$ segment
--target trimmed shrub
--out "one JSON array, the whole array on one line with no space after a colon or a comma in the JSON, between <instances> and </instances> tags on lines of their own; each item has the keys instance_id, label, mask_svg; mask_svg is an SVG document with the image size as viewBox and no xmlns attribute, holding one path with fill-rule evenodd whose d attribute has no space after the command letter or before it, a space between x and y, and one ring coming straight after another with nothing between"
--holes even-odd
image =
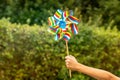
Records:
<instances>
[{"instance_id":1,"label":"trimmed shrub","mask_svg":"<svg viewBox=\"0 0 120 80\"><path fill-rule=\"evenodd\" d=\"M0 80L70 80L69 77L68 71L65 66L64 58L66 55L65 42L62 40L58 41L54 41L54 36L48 33L47 31L48 25L44 24L41 26L36 25L30 26L26 24L22 24L10 23L7 19L3 19L1 20L0 21ZM107 70L119 76L120 72L120 63L119 65L120 59L120 33L116 28L110 29L110 27L105 30L103 27L99 28L94 25L90 25L86 24L85 25L81 22L79 26L79 34L74 36L74 34L69 42L69 50L70 54L75 56L78 60L80 62L86 65ZM73 71L71 80L95 80L90 77L81 73L75 72L74 73Z\"/></svg>"}]
</instances>

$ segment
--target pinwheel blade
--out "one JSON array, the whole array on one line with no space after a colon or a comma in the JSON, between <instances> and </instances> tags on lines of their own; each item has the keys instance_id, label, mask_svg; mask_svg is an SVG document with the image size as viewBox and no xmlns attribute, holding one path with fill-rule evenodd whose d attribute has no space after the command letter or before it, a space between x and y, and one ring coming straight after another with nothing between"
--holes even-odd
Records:
<instances>
[{"instance_id":1,"label":"pinwheel blade","mask_svg":"<svg viewBox=\"0 0 120 80\"><path fill-rule=\"evenodd\" d=\"M62 15L62 18L65 22L65 19L69 16L69 12L68 11L64 11Z\"/></svg>"},{"instance_id":2,"label":"pinwheel blade","mask_svg":"<svg viewBox=\"0 0 120 80\"><path fill-rule=\"evenodd\" d=\"M73 34L78 34L78 29L76 24L71 24L70 27Z\"/></svg>"},{"instance_id":3,"label":"pinwheel blade","mask_svg":"<svg viewBox=\"0 0 120 80\"><path fill-rule=\"evenodd\" d=\"M62 18L63 11L59 9L55 12L54 16L55 20L60 21Z\"/></svg>"},{"instance_id":4,"label":"pinwheel blade","mask_svg":"<svg viewBox=\"0 0 120 80\"><path fill-rule=\"evenodd\" d=\"M53 33L51 34L55 34L59 27L57 26L50 26L48 30L48 32Z\"/></svg>"},{"instance_id":5,"label":"pinwheel blade","mask_svg":"<svg viewBox=\"0 0 120 80\"><path fill-rule=\"evenodd\" d=\"M71 10L69 11L64 11L62 15L62 19L65 21L68 17L73 15L73 11Z\"/></svg>"},{"instance_id":6,"label":"pinwheel blade","mask_svg":"<svg viewBox=\"0 0 120 80\"><path fill-rule=\"evenodd\" d=\"M62 29L60 28L58 28L56 32L56 34L61 34L62 33Z\"/></svg>"},{"instance_id":7,"label":"pinwheel blade","mask_svg":"<svg viewBox=\"0 0 120 80\"><path fill-rule=\"evenodd\" d=\"M73 16L73 11L71 9L69 12L69 16Z\"/></svg>"},{"instance_id":8,"label":"pinwheel blade","mask_svg":"<svg viewBox=\"0 0 120 80\"><path fill-rule=\"evenodd\" d=\"M61 34L57 34L55 35L55 39L57 42L60 38L61 40Z\"/></svg>"},{"instance_id":9,"label":"pinwheel blade","mask_svg":"<svg viewBox=\"0 0 120 80\"><path fill-rule=\"evenodd\" d=\"M48 20L49 26L55 26L56 25L54 17L49 17Z\"/></svg>"},{"instance_id":10,"label":"pinwheel blade","mask_svg":"<svg viewBox=\"0 0 120 80\"><path fill-rule=\"evenodd\" d=\"M65 32L63 38L63 39L67 41L70 40L71 34L69 32Z\"/></svg>"},{"instance_id":11,"label":"pinwheel blade","mask_svg":"<svg viewBox=\"0 0 120 80\"><path fill-rule=\"evenodd\" d=\"M69 16L68 19L71 23L78 24L80 22L78 18L77 20L77 18L73 16Z\"/></svg>"},{"instance_id":12,"label":"pinwheel blade","mask_svg":"<svg viewBox=\"0 0 120 80\"><path fill-rule=\"evenodd\" d=\"M57 33L56 32L56 29L52 27L51 26L48 30L48 32L52 33L53 34Z\"/></svg>"}]
</instances>

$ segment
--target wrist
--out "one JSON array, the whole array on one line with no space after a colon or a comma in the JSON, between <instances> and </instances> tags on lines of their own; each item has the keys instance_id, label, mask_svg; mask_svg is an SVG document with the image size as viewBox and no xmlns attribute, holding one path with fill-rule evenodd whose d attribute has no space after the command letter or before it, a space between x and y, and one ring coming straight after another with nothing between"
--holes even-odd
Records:
<instances>
[{"instance_id":1,"label":"wrist","mask_svg":"<svg viewBox=\"0 0 120 80\"><path fill-rule=\"evenodd\" d=\"M82 65L80 63L76 63L75 67L76 65L76 69L74 70L79 71L80 71Z\"/></svg>"},{"instance_id":2,"label":"wrist","mask_svg":"<svg viewBox=\"0 0 120 80\"><path fill-rule=\"evenodd\" d=\"M84 71L86 67L82 64L81 63L77 63L76 70L76 71L80 72L84 72Z\"/></svg>"}]
</instances>

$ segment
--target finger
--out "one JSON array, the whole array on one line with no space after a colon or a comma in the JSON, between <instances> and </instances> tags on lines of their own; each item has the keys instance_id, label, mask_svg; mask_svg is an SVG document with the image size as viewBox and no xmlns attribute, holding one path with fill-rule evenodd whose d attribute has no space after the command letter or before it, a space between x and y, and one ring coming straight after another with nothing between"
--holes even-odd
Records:
<instances>
[{"instance_id":1,"label":"finger","mask_svg":"<svg viewBox=\"0 0 120 80\"><path fill-rule=\"evenodd\" d=\"M67 65L70 63L66 62L66 66Z\"/></svg>"},{"instance_id":2,"label":"finger","mask_svg":"<svg viewBox=\"0 0 120 80\"><path fill-rule=\"evenodd\" d=\"M65 62L65 63L67 67L69 63L66 61Z\"/></svg>"},{"instance_id":3,"label":"finger","mask_svg":"<svg viewBox=\"0 0 120 80\"><path fill-rule=\"evenodd\" d=\"M73 59L77 59L73 56L70 56L72 60Z\"/></svg>"},{"instance_id":4,"label":"finger","mask_svg":"<svg viewBox=\"0 0 120 80\"><path fill-rule=\"evenodd\" d=\"M68 55L71 57L72 57L72 55Z\"/></svg>"},{"instance_id":5,"label":"finger","mask_svg":"<svg viewBox=\"0 0 120 80\"><path fill-rule=\"evenodd\" d=\"M65 60L65 63L67 63L67 60Z\"/></svg>"},{"instance_id":6,"label":"finger","mask_svg":"<svg viewBox=\"0 0 120 80\"><path fill-rule=\"evenodd\" d=\"M67 56L64 58L67 59L69 57Z\"/></svg>"},{"instance_id":7,"label":"finger","mask_svg":"<svg viewBox=\"0 0 120 80\"><path fill-rule=\"evenodd\" d=\"M71 58L76 58L74 56L70 55Z\"/></svg>"},{"instance_id":8,"label":"finger","mask_svg":"<svg viewBox=\"0 0 120 80\"><path fill-rule=\"evenodd\" d=\"M70 66L69 63L66 63L66 66L69 70Z\"/></svg>"},{"instance_id":9,"label":"finger","mask_svg":"<svg viewBox=\"0 0 120 80\"><path fill-rule=\"evenodd\" d=\"M67 61L66 64L67 68L69 65L69 63Z\"/></svg>"},{"instance_id":10,"label":"finger","mask_svg":"<svg viewBox=\"0 0 120 80\"><path fill-rule=\"evenodd\" d=\"M70 60L68 59L66 60L64 61L66 62L70 62Z\"/></svg>"},{"instance_id":11,"label":"finger","mask_svg":"<svg viewBox=\"0 0 120 80\"><path fill-rule=\"evenodd\" d=\"M65 57L66 60L71 60L75 58L71 55Z\"/></svg>"},{"instance_id":12,"label":"finger","mask_svg":"<svg viewBox=\"0 0 120 80\"><path fill-rule=\"evenodd\" d=\"M70 57L71 56L66 56L65 59L69 59Z\"/></svg>"},{"instance_id":13,"label":"finger","mask_svg":"<svg viewBox=\"0 0 120 80\"><path fill-rule=\"evenodd\" d=\"M66 67L69 68L69 66L70 65L66 64Z\"/></svg>"}]
</instances>

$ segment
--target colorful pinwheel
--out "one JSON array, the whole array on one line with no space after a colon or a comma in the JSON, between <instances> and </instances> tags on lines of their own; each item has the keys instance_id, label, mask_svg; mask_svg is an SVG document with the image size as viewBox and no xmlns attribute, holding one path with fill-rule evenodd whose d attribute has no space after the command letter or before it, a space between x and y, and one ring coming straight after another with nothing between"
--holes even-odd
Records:
<instances>
[{"instance_id":1,"label":"colorful pinwheel","mask_svg":"<svg viewBox=\"0 0 120 80\"><path fill-rule=\"evenodd\" d=\"M68 40L69 40L71 36L71 32L73 34L78 34L78 30L77 25L79 22L79 20L77 18L73 17L73 12L71 11L64 11L63 13L63 11L59 9L55 12L54 16L48 18L49 26L50 26L48 30L50 32L54 34L55 34L55 40L58 40L62 38L66 41L66 49L67 55L69 55L68 44ZM71 70L69 70L69 74L71 78Z\"/></svg>"},{"instance_id":2,"label":"colorful pinwheel","mask_svg":"<svg viewBox=\"0 0 120 80\"><path fill-rule=\"evenodd\" d=\"M71 11L64 11L63 13L63 11L59 9L55 12L54 16L48 18L49 25L50 27L49 28L49 32L53 32L51 33L55 34L55 40L58 40L62 38L67 41L70 39L71 35L71 33L76 34L78 34L78 30L77 25L79 22L79 20L75 17L73 16L73 12Z\"/></svg>"}]
</instances>

